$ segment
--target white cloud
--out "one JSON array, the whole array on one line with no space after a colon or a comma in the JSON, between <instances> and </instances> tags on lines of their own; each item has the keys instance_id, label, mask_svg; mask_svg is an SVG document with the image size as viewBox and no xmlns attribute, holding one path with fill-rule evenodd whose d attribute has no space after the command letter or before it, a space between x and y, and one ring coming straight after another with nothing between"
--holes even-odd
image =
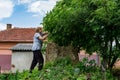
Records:
<instances>
[{"instance_id":1,"label":"white cloud","mask_svg":"<svg viewBox=\"0 0 120 80\"><path fill-rule=\"evenodd\" d=\"M18 4L23 4L30 3L34 0L18 0Z\"/></svg>"},{"instance_id":2,"label":"white cloud","mask_svg":"<svg viewBox=\"0 0 120 80\"><path fill-rule=\"evenodd\" d=\"M0 0L0 20L2 20L4 18L10 17L12 14L14 5L11 0Z\"/></svg>"},{"instance_id":3,"label":"white cloud","mask_svg":"<svg viewBox=\"0 0 120 80\"><path fill-rule=\"evenodd\" d=\"M7 24L1 23L0 24L0 31L3 30L7 29ZM13 24L12 27L13 28L14 28Z\"/></svg>"},{"instance_id":4,"label":"white cloud","mask_svg":"<svg viewBox=\"0 0 120 80\"><path fill-rule=\"evenodd\" d=\"M45 14L51 10L52 10L56 3L56 1L59 1L57 0L38 0L40 1L35 1L28 5L28 12L32 12L36 14L32 16L35 16L40 15L44 16Z\"/></svg>"},{"instance_id":5,"label":"white cloud","mask_svg":"<svg viewBox=\"0 0 120 80\"><path fill-rule=\"evenodd\" d=\"M57 1L60 1L58 0L19 0L17 1L19 5L23 4L21 5L26 5L28 9L28 12L36 13L32 15L35 17L41 16L45 16L45 14L51 10L52 10L55 5Z\"/></svg>"},{"instance_id":6,"label":"white cloud","mask_svg":"<svg viewBox=\"0 0 120 80\"><path fill-rule=\"evenodd\" d=\"M7 29L6 28L6 24L0 23L0 31L3 30Z\"/></svg>"}]
</instances>

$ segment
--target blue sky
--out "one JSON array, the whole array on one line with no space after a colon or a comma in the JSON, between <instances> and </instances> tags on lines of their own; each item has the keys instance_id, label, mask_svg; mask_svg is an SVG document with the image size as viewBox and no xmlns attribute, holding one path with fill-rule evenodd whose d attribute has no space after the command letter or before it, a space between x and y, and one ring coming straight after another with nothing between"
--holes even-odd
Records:
<instances>
[{"instance_id":1,"label":"blue sky","mask_svg":"<svg viewBox=\"0 0 120 80\"><path fill-rule=\"evenodd\" d=\"M6 29L6 24L12 24L14 28L15 27L25 27L23 28L30 27L36 27L40 25L40 23L42 23L43 18L47 12L48 12L53 9L53 8L58 0L0 0L0 30L2 30Z\"/></svg>"}]
</instances>

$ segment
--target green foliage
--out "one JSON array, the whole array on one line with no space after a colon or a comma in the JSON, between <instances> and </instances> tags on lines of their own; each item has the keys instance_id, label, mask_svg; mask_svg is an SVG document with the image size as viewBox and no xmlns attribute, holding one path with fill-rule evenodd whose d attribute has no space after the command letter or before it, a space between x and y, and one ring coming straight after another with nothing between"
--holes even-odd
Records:
<instances>
[{"instance_id":1,"label":"green foliage","mask_svg":"<svg viewBox=\"0 0 120 80\"><path fill-rule=\"evenodd\" d=\"M49 38L52 41L62 46L72 45L74 47L80 49L81 47L83 48L89 53L95 52L95 51L101 55L103 59L103 62L106 61L106 64L103 65L108 65L107 69L108 67L110 70L113 66L115 62L120 55L119 53L120 51L120 1L118 0L68 0L60 0L54 8L50 13L47 13L46 17L44 17L43 21L44 29L48 31L50 33Z\"/></svg>"},{"instance_id":2,"label":"green foliage","mask_svg":"<svg viewBox=\"0 0 120 80\"><path fill-rule=\"evenodd\" d=\"M79 80L85 80L86 79L86 75L83 74L81 75L76 79Z\"/></svg>"},{"instance_id":3,"label":"green foliage","mask_svg":"<svg viewBox=\"0 0 120 80\"><path fill-rule=\"evenodd\" d=\"M44 54L46 51L47 43L43 43L42 48L42 53Z\"/></svg>"},{"instance_id":4,"label":"green foliage","mask_svg":"<svg viewBox=\"0 0 120 80\"><path fill-rule=\"evenodd\" d=\"M55 60L54 65L61 65L62 66L72 64L71 59L70 58L66 56L67 57L58 58Z\"/></svg>"},{"instance_id":5,"label":"green foliage","mask_svg":"<svg viewBox=\"0 0 120 80\"><path fill-rule=\"evenodd\" d=\"M89 73L90 75L91 80L103 80L102 78L103 76L103 72L100 71L99 67L95 68L97 67L93 66L94 62L91 62L86 59L85 59L81 62L80 62L76 65L72 64L70 58L66 57L65 58L60 58L55 60L57 61L51 63L47 63L41 71L38 71L36 67L31 74L30 72L29 74L29 71L27 70L22 72L18 72L18 70L16 73L4 74L0 74L0 80L57 80L55 79L60 80L86 80ZM105 74L106 77L106 80L116 80L111 74L109 71L107 71L105 72L106 76ZM84 66L87 64L92 64L92 65L91 67L91 65L87 66Z\"/></svg>"},{"instance_id":6,"label":"green foliage","mask_svg":"<svg viewBox=\"0 0 120 80\"><path fill-rule=\"evenodd\" d=\"M2 74L0 74L0 80L6 80L6 76L8 75Z\"/></svg>"},{"instance_id":7,"label":"green foliage","mask_svg":"<svg viewBox=\"0 0 120 80\"><path fill-rule=\"evenodd\" d=\"M79 62L76 66L77 67L81 69L80 71L82 72L80 73L89 72L87 73L91 72L95 72L93 71L97 70L97 66L95 62L95 60L90 60L90 61L86 58L83 59L83 60Z\"/></svg>"},{"instance_id":8,"label":"green foliage","mask_svg":"<svg viewBox=\"0 0 120 80\"><path fill-rule=\"evenodd\" d=\"M49 67L47 64L47 67L45 66L43 71L41 73L41 78L40 76L41 79L50 80L56 80L54 79L63 80L68 80L66 79L70 80L68 79L73 80L74 80L75 77L73 75L73 69L70 58L66 57L67 58L60 58L55 60L55 62L50 64L49 62Z\"/></svg>"}]
</instances>

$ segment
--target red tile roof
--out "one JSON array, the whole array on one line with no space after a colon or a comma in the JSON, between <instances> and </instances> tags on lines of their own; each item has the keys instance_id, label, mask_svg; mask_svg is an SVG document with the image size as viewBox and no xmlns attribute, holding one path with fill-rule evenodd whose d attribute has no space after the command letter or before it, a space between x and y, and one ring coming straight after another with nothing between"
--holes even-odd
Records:
<instances>
[{"instance_id":1,"label":"red tile roof","mask_svg":"<svg viewBox=\"0 0 120 80\"><path fill-rule=\"evenodd\" d=\"M3 30L5 31L0 31L0 42L32 42L33 40L33 36L35 32L35 28L11 28L13 29Z\"/></svg>"}]
</instances>

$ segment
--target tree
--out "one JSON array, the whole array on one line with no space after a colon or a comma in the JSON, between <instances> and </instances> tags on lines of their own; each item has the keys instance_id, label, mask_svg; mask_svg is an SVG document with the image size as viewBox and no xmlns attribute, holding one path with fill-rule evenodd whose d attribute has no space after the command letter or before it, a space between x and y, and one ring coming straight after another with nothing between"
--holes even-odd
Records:
<instances>
[{"instance_id":1,"label":"tree","mask_svg":"<svg viewBox=\"0 0 120 80\"><path fill-rule=\"evenodd\" d=\"M103 59L104 65L108 65L109 66L104 68L107 68L112 69L113 66L115 62L120 55L120 21L120 1L118 0L63 0L59 1L52 11L45 16L43 20L44 29L48 31L50 33L49 38L54 42L62 46L66 46L71 45L78 51L80 48L84 48L88 53L91 53L96 51Z\"/></svg>"}]
</instances>

